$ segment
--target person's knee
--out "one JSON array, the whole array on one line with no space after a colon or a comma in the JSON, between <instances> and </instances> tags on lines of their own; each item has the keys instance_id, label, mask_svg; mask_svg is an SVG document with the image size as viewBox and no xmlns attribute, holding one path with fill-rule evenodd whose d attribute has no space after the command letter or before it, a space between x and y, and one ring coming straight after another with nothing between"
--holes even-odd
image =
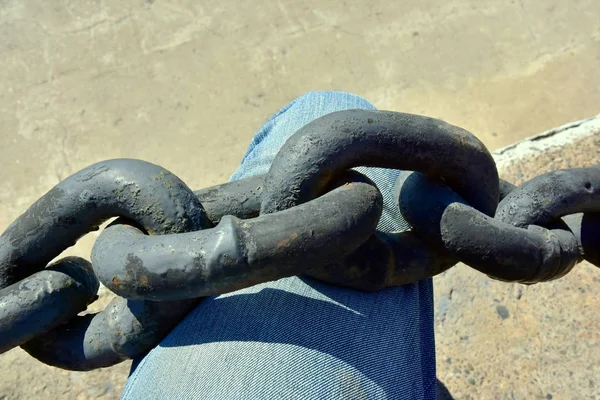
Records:
<instances>
[{"instance_id":1,"label":"person's knee","mask_svg":"<svg viewBox=\"0 0 600 400\"><path fill-rule=\"evenodd\" d=\"M254 137L243 159L242 164L231 177L232 181L247 176L267 172L270 163L288 138L308 123L327 114L343 110L356 109L375 110L374 106L366 100L354 94L335 91L312 91L304 94L289 103L272 116L263 126Z\"/></svg>"}]
</instances>

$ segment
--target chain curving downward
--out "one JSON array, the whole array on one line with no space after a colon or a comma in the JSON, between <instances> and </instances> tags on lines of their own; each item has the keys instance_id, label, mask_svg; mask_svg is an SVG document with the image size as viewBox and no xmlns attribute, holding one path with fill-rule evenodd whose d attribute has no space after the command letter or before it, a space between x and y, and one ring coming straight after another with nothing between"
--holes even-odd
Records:
<instances>
[{"instance_id":1,"label":"chain curving downward","mask_svg":"<svg viewBox=\"0 0 600 400\"><path fill-rule=\"evenodd\" d=\"M112 160L95 164L67 178L38 200L0 236L0 353L19 346L44 363L69 370L87 370L109 366L147 353L204 297L228 292L276 279L303 274L331 283L361 290L377 290L433 277L461 261L495 279L530 284L560 278L584 259L600 267L600 166L548 172L518 187L500 179L491 154L479 140L469 132L436 119L388 111L347 110L326 115L302 127L281 147L268 173L194 192L165 168L139 160ZM374 183L351 168L360 166L380 167L405 170L397 180L395 194L402 214L412 227L408 231L388 233L375 230L382 212L382 197ZM101 233L92 250L92 263L72 256L47 265L84 235L112 217L119 217ZM78 316L96 297L99 281L119 296L101 313Z\"/></svg>"}]
</instances>

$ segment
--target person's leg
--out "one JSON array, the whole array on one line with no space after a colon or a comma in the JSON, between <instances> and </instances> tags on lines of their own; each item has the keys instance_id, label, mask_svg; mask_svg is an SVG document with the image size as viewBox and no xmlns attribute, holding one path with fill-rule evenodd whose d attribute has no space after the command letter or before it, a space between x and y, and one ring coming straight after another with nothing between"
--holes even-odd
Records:
<instances>
[{"instance_id":1,"label":"person's leg","mask_svg":"<svg viewBox=\"0 0 600 400\"><path fill-rule=\"evenodd\" d=\"M435 399L436 391L432 280L370 293L332 286L307 278L291 277L204 300L153 350L139 362L129 378L123 394L124 399L362 399ZM255 136L240 166L233 175L232 180L266 172L275 155L287 138L308 122L331 112L347 109L375 109L370 103L354 95L336 92L313 92L300 97L274 115ZM378 229L389 231L404 229L405 225L392 198L394 180L398 171L368 168L361 168L381 189L386 206Z\"/></svg>"}]
</instances>

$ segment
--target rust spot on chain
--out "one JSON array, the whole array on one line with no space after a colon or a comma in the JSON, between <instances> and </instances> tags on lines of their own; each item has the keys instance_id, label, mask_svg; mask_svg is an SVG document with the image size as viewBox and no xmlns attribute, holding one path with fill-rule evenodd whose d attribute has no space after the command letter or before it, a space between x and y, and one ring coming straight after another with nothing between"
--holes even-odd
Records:
<instances>
[{"instance_id":1,"label":"rust spot on chain","mask_svg":"<svg viewBox=\"0 0 600 400\"><path fill-rule=\"evenodd\" d=\"M141 276L140 276L139 280L142 285L147 286L149 282L149 280L148 276L143 275Z\"/></svg>"},{"instance_id":2,"label":"rust spot on chain","mask_svg":"<svg viewBox=\"0 0 600 400\"><path fill-rule=\"evenodd\" d=\"M296 233L292 233L289 239L284 239L277 243L277 246L278 248L283 247L289 247L292 241L297 238L298 235Z\"/></svg>"},{"instance_id":3,"label":"rust spot on chain","mask_svg":"<svg viewBox=\"0 0 600 400\"><path fill-rule=\"evenodd\" d=\"M113 276L112 282L114 285L119 286L121 282L119 278L116 275L114 278Z\"/></svg>"},{"instance_id":4,"label":"rust spot on chain","mask_svg":"<svg viewBox=\"0 0 600 400\"><path fill-rule=\"evenodd\" d=\"M345 191L351 189L355 187L355 184L351 182L349 182L340 187L340 191L341 190Z\"/></svg>"}]
</instances>

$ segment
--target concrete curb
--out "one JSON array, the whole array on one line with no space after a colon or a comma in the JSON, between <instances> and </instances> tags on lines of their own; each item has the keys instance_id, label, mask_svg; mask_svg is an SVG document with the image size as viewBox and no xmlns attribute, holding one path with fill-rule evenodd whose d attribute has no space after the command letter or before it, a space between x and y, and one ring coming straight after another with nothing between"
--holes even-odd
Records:
<instances>
[{"instance_id":1,"label":"concrete curb","mask_svg":"<svg viewBox=\"0 0 600 400\"><path fill-rule=\"evenodd\" d=\"M594 117L568 123L559 127L553 128L547 131L494 151L493 155L499 170L514 162L537 155L548 150L569 145L600 132L600 114Z\"/></svg>"}]
</instances>

